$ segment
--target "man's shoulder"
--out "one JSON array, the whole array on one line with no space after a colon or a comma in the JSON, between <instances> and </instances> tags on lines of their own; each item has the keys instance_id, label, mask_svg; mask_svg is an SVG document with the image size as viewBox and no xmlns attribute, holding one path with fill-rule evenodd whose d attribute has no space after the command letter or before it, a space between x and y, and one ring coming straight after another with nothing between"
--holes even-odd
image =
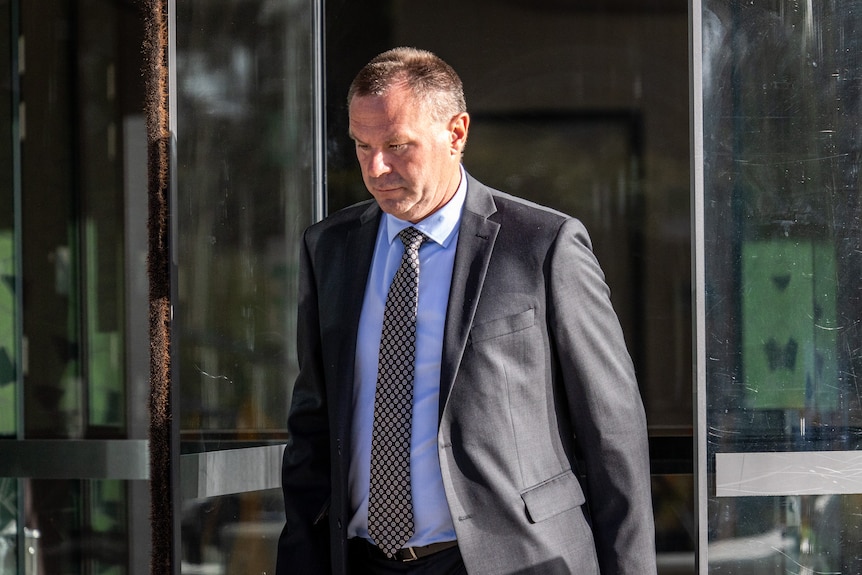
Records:
<instances>
[{"instance_id":1,"label":"man's shoulder","mask_svg":"<svg viewBox=\"0 0 862 575\"><path fill-rule=\"evenodd\" d=\"M573 239L579 244L591 247L589 233L581 220L573 216L558 210L512 194L498 190L472 179L473 189L475 193L472 206L477 209L475 213L499 225L498 240L505 239L522 248L529 246L538 251L549 249L563 238L567 238L566 242Z\"/></svg>"},{"instance_id":2,"label":"man's shoulder","mask_svg":"<svg viewBox=\"0 0 862 575\"><path fill-rule=\"evenodd\" d=\"M557 221L562 222L573 217L554 208L534 202L525 198L497 190L493 190L493 194L497 205L500 210L504 209L518 215L527 215L531 217L551 221Z\"/></svg>"},{"instance_id":3,"label":"man's shoulder","mask_svg":"<svg viewBox=\"0 0 862 575\"><path fill-rule=\"evenodd\" d=\"M346 233L362 223L372 220L379 212L374 199L368 199L338 210L328 215L321 220L309 226L306 231L306 235L311 238L318 238L323 235L333 234L338 235Z\"/></svg>"},{"instance_id":4,"label":"man's shoulder","mask_svg":"<svg viewBox=\"0 0 862 575\"><path fill-rule=\"evenodd\" d=\"M515 224L526 227L539 226L543 228L552 227L556 228L575 218L554 208L493 188L472 178L474 193L488 197L492 200L494 208L490 218L504 224Z\"/></svg>"}]
</instances>

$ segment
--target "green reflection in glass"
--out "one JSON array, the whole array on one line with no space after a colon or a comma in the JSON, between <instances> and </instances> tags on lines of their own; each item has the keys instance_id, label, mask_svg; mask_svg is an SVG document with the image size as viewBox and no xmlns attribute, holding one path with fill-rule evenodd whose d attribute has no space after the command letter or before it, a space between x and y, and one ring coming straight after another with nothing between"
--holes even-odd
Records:
<instances>
[{"instance_id":1,"label":"green reflection in glass","mask_svg":"<svg viewBox=\"0 0 862 575\"><path fill-rule=\"evenodd\" d=\"M706 422L699 422L707 431L707 484L715 481L716 453L855 451L862 447L862 401L857 380L862 369L862 300L859 296L862 238L859 234L860 193L859 164L862 148L858 132L862 98L856 80L862 71L862 1L820 2L705 0L702 5L704 214ZM763 474L774 496L708 498L709 573L861 573L859 495L839 495L830 474L811 471L808 477L821 495L797 495L785 488L790 471Z\"/></svg>"},{"instance_id":2,"label":"green reflection in glass","mask_svg":"<svg viewBox=\"0 0 862 575\"><path fill-rule=\"evenodd\" d=\"M15 230L21 239L21 275L26 293L18 295L22 303L19 311L26 344L22 369L24 418L20 423L27 437L79 437L83 434L82 404L80 277L80 257L78 227L77 161L76 120L87 115L74 107L76 79L75 44L69 23L74 21L74 3L52 1L36 3L20 3L20 27L26 46L24 57L27 73L20 75L20 89L26 105L20 172L22 202L20 230Z\"/></svg>"},{"instance_id":3,"label":"green reflection in glass","mask_svg":"<svg viewBox=\"0 0 862 575\"><path fill-rule=\"evenodd\" d=\"M92 571L95 575L121 575L127 571L125 561L127 540L126 531L127 520L126 513L126 494L124 482L116 480L90 481L90 522L89 529L93 534L94 540L102 540L116 546L108 556L94 553Z\"/></svg>"},{"instance_id":4,"label":"green reflection in glass","mask_svg":"<svg viewBox=\"0 0 862 575\"><path fill-rule=\"evenodd\" d=\"M80 230L81 318L83 329L81 358L86 385L86 423L88 427L114 427L116 434L125 422L125 389L124 374L125 352L124 326L126 284L124 274L124 177L122 157L126 137L122 128L125 110L122 102L126 92L134 93L134 87L122 86L123 66L128 65L118 47L123 31L121 24L123 8L116 3L97 1L86 3L86 18L78 18L79 34L76 89L82 112L77 136L84 151L80 156L80 202L78 214Z\"/></svg>"},{"instance_id":5,"label":"green reflection in glass","mask_svg":"<svg viewBox=\"0 0 862 575\"><path fill-rule=\"evenodd\" d=\"M16 430L16 374L15 365L16 347L15 332L14 261L13 252L14 244L11 230L0 230L0 435L14 435Z\"/></svg>"},{"instance_id":6,"label":"green reflection in glass","mask_svg":"<svg viewBox=\"0 0 862 575\"><path fill-rule=\"evenodd\" d=\"M758 409L800 409L807 408L835 409L838 403L837 388L832 384L837 376L835 324L835 272L834 249L829 242L808 240L774 239L763 241L746 242L743 247L743 303L742 310L743 324L742 349L747 407Z\"/></svg>"},{"instance_id":7,"label":"green reflection in glass","mask_svg":"<svg viewBox=\"0 0 862 575\"><path fill-rule=\"evenodd\" d=\"M99 242L98 227L109 228L111 222L96 222L91 220L85 225L86 272L86 285L90 287L85 292L87 313L86 322L89 395L89 425L121 427L124 423L124 403L123 336L118 324L122 311L122 277L115 277L122 268L122 252L122 244ZM105 284L111 285L114 289L98 289ZM98 250L107 250L112 253L100 254ZM103 265L107 261L114 265Z\"/></svg>"},{"instance_id":8,"label":"green reflection in glass","mask_svg":"<svg viewBox=\"0 0 862 575\"><path fill-rule=\"evenodd\" d=\"M136 543L128 540L128 482L117 480L32 480L28 480L24 498L39 503L26 510L27 543L33 538L33 559L38 563L38 573L61 573L71 575L123 575L129 571L129 546Z\"/></svg>"},{"instance_id":9,"label":"green reflection in glass","mask_svg":"<svg viewBox=\"0 0 862 575\"><path fill-rule=\"evenodd\" d=\"M16 119L12 112L18 108L13 96L13 91L10 86L0 91L0 143L0 436L15 435L18 426L16 401L18 372L16 367L18 351L16 335L17 304L15 290L16 279L20 277L15 262L15 195L14 169L13 126ZM7 40L0 43L0 76L11 80L13 59L12 26L11 9L6 2L0 9L0 37ZM1 531L5 523L0 523Z\"/></svg>"}]
</instances>

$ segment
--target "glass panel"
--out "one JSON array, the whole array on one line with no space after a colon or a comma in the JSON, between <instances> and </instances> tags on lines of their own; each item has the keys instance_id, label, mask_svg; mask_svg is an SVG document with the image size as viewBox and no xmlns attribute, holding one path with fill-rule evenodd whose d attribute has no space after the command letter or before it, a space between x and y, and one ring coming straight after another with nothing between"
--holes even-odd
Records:
<instances>
[{"instance_id":1,"label":"glass panel","mask_svg":"<svg viewBox=\"0 0 862 575\"><path fill-rule=\"evenodd\" d=\"M14 249L14 232L11 223L7 229L4 223L0 223L0 436L14 436L17 429L16 390L17 373L16 364L17 349L16 340L16 310L15 283L16 279ZM9 208L8 213L14 213L14 209ZM7 210L1 210L5 215Z\"/></svg>"},{"instance_id":2,"label":"glass panel","mask_svg":"<svg viewBox=\"0 0 862 575\"><path fill-rule=\"evenodd\" d=\"M140 55L129 52L120 41L141 41L141 22L136 11L109 0L80 0L72 3L58 0L36 0L21 5L21 19L24 72L21 76L21 163L23 275L25 279L23 321L28 361L25 365L25 425L27 437L83 437L92 434L122 436L125 432L126 415L125 292L126 288L124 195L128 184L124 176L128 116L142 114L142 83L123 69L125 65L140 70ZM0 227L0 251L5 247Z\"/></svg>"},{"instance_id":3,"label":"glass panel","mask_svg":"<svg viewBox=\"0 0 862 575\"><path fill-rule=\"evenodd\" d=\"M0 478L0 575L12 575L17 573L18 557L17 549L18 543L18 480L11 478Z\"/></svg>"},{"instance_id":4,"label":"glass panel","mask_svg":"<svg viewBox=\"0 0 862 575\"><path fill-rule=\"evenodd\" d=\"M22 228L23 276L27 278L24 295L23 320L28 358L38 359L24 364L25 430L29 437L76 437L83 433L80 352L80 311L78 299L78 274L79 258L76 210L78 198L74 165L76 144L74 138L75 99L74 48L71 31L75 4L56 0L38 0L21 4L21 26L25 51L25 69L21 77L21 92L23 125L21 163L23 209Z\"/></svg>"},{"instance_id":5,"label":"glass panel","mask_svg":"<svg viewBox=\"0 0 862 575\"><path fill-rule=\"evenodd\" d=\"M128 573L129 541L128 537L127 492L128 482L112 480L85 481L67 480L28 480L25 492L26 500L30 503L26 512L27 528L25 558L36 570L27 572L36 574L61 573L69 575L122 575Z\"/></svg>"},{"instance_id":6,"label":"glass panel","mask_svg":"<svg viewBox=\"0 0 862 575\"><path fill-rule=\"evenodd\" d=\"M124 320L130 305L146 310L146 298L127 298L128 278L143 278L126 255L146 253L145 222L139 211L131 222L124 212L127 198L147 184L131 166L146 166L145 139L139 129L143 124L142 40L143 20L137 6L123 0L31 0L0 2L0 61L7 81L0 93L0 330L0 426L7 472L42 476L26 464L36 445L55 449L61 456L42 458L37 463L65 481L22 477L0 478L0 573L137 574L148 570L149 534L147 527L148 495L145 481L77 480L78 450L68 445L93 445L92 436L146 437L147 401L129 402L129 395L146 396L146 323L131 326ZM141 328L145 343L127 354L130 332L140 341ZM128 394L127 376L142 384L135 394ZM87 438L81 443L64 441L70 438Z\"/></svg>"},{"instance_id":7,"label":"glass panel","mask_svg":"<svg viewBox=\"0 0 862 575\"><path fill-rule=\"evenodd\" d=\"M0 436L14 436L17 431L17 381L19 375L17 365L18 348L16 334L17 302L15 285L19 276L15 256L15 225L16 205L14 191L14 159L13 106L17 108L11 89L0 90L0 109L8 112L0 114L0 181L7 184L0 186ZM9 2L0 2L0 39L6 39L0 43L0 78L13 78L12 60L13 56L11 6ZM4 524L0 514L0 532Z\"/></svg>"},{"instance_id":8,"label":"glass panel","mask_svg":"<svg viewBox=\"0 0 862 575\"><path fill-rule=\"evenodd\" d=\"M0 533L0 573L7 575L18 573L38 574L49 573L100 575L120 575L128 572L127 504L126 481L65 481L27 480L24 492L27 505L23 555L25 565L21 571L16 568L19 555L16 542L17 488L18 480L0 477L0 519L3 523Z\"/></svg>"},{"instance_id":9,"label":"glass panel","mask_svg":"<svg viewBox=\"0 0 862 575\"><path fill-rule=\"evenodd\" d=\"M696 526L691 512L694 507L694 479L692 474L654 474L652 478L652 488L656 533L658 575L676 575L693 574L695 566L691 550L693 542L697 540Z\"/></svg>"},{"instance_id":10,"label":"glass panel","mask_svg":"<svg viewBox=\"0 0 862 575\"><path fill-rule=\"evenodd\" d=\"M186 454L284 442L288 405L297 369L295 331L299 242L302 231L312 222L316 180L315 101L315 1L270 2L263 0L193 0L176 3L176 35L177 225L178 296L176 334L179 370L181 449ZM279 491L263 494L226 495L203 500L187 498L182 505L182 573L239 573L271 571L275 564L274 545L284 518Z\"/></svg>"},{"instance_id":11,"label":"glass panel","mask_svg":"<svg viewBox=\"0 0 862 575\"><path fill-rule=\"evenodd\" d=\"M314 180L312 1L276 3L254 0L201 0L177 3L177 39L178 261L178 334L181 390L180 394L184 452L209 449L195 440L282 439L295 367L295 313L298 242L302 230L311 223Z\"/></svg>"},{"instance_id":12,"label":"glass panel","mask_svg":"<svg viewBox=\"0 0 862 575\"><path fill-rule=\"evenodd\" d=\"M862 487L855 482L862 410L856 376L862 366L859 282L862 260L859 226L862 143L858 136L862 105L858 79L862 73L862 2L851 0L820 2L705 0L702 4L704 211L706 419L708 475L708 569L710 573L862 573L858 509Z\"/></svg>"},{"instance_id":13,"label":"glass panel","mask_svg":"<svg viewBox=\"0 0 862 575\"><path fill-rule=\"evenodd\" d=\"M116 22L116 8L110 0L80 0L80 9L88 16L78 21L77 48L79 53L77 97L85 120L79 128L78 164L82 213L79 232L81 248L82 326L86 339L83 350L82 367L88 384L85 410L87 426L121 429L125 423L124 356L124 266L123 124L120 109L118 78L118 34L123 32L117 25L105 26L105 22Z\"/></svg>"},{"instance_id":14,"label":"glass panel","mask_svg":"<svg viewBox=\"0 0 862 575\"><path fill-rule=\"evenodd\" d=\"M182 546L183 552L182 573L188 575L215 573L242 575L249 573L273 573L276 558L277 542L284 523L284 510L281 489L270 490L190 500L183 502L182 521Z\"/></svg>"}]
</instances>

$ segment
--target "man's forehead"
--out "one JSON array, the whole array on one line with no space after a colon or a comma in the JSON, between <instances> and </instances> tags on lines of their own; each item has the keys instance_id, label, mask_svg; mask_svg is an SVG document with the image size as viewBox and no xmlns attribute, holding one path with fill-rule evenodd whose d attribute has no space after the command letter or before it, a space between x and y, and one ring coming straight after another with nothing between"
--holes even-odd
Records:
<instances>
[{"instance_id":1,"label":"man's forehead","mask_svg":"<svg viewBox=\"0 0 862 575\"><path fill-rule=\"evenodd\" d=\"M396 123L386 122L378 124L366 124L352 120L349 125L348 132L349 137L354 140L377 139L387 141L401 140L406 139L413 132L408 125L401 123Z\"/></svg>"},{"instance_id":2,"label":"man's forehead","mask_svg":"<svg viewBox=\"0 0 862 575\"><path fill-rule=\"evenodd\" d=\"M374 105L367 107L362 102L355 106L352 104L349 111L349 135L354 138L367 136L396 138L413 132L418 128L417 124L422 122L423 115L418 110L407 108L378 107Z\"/></svg>"}]
</instances>

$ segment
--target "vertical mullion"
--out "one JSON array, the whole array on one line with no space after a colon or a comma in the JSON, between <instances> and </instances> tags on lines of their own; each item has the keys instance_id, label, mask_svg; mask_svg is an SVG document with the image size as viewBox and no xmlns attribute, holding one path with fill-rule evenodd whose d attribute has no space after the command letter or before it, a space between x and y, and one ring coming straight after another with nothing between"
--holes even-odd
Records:
<instances>
[{"instance_id":1,"label":"vertical mullion","mask_svg":"<svg viewBox=\"0 0 862 575\"><path fill-rule=\"evenodd\" d=\"M325 177L326 171L326 158L325 101L326 97L325 86L325 40L324 36L325 26L325 0L313 0L312 31L313 36L312 41L315 92L313 97L314 155L313 161L314 171L314 177L312 209L312 221L316 222L324 218L327 212Z\"/></svg>"},{"instance_id":2,"label":"vertical mullion","mask_svg":"<svg viewBox=\"0 0 862 575\"><path fill-rule=\"evenodd\" d=\"M168 209L168 267L170 280L170 324L169 328L170 388L170 475L172 519L171 575L179 575L182 558L182 502L180 470L180 421L179 354L176 335L178 331L176 323L177 317L174 307L178 301L178 228L179 214L177 208L177 172L178 168L177 151L178 132L177 51L176 18L176 0L167 0L168 66L168 127L169 131L168 166L169 174L167 195Z\"/></svg>"},{"instance_id":3,"label":"vertical mullion","mask_svg":"<svg viewBox=\"0 0 862 575\"><path fill-rule=\"evenodd\" d=\"M708 521L706 404L705 321L704 203L703 92L702 0L693 0L689 5L690 47L689 53L690 63L691 168L692 249L693 321L692 331L693 335L694 417L695 440L694 445L694 478L696 507L695 512L696 538L695 562L697 573L704 574L708 571L707 547Z\"/></svg>"}]
</instances>

